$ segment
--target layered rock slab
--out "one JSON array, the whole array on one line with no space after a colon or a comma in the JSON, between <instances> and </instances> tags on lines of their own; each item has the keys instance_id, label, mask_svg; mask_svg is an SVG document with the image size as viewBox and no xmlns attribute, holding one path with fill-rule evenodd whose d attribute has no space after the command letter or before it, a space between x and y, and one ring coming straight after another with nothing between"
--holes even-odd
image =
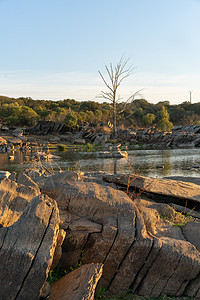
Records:
<instances>
[{"instance_id":1,"label":"layered rock slab","mask_svg":"<svg viewBox=\"0 0 200 300\"><path fill-rule=\"evenodd\" d=\"M61 260L64 265L70 266L70 261L74 262L74 256L78 262L81 256L81 252L84 251L83 258L83 263L96 263L100 262L105 264L105 270L103 276L104 285L108 286L110 281L114 275L123 257L128 250L135 237L135 220L136 207L129 197L125 193L106 186L102 186L92 182L88 183L75 181L67 181L63 184L55 183L52 175L52 184L49 184L51 179L43 186L42 191L56 200L61 214L64 215L63 211L67 211L73 215L75 214L81 218L85 217L92 222L98 224L93 227L93 233L88 230L83 231L71 230L68 231L63 246L63 256ZM69 228L73 229L73 226L69 225ZM97 229L102 227L101 232ZM72 224L76 223L71 220ZM120 252L117 250L121 248Z\"/></svg>"},{"instance_id":2,"label":"layered rock slab","mask_svg":"<svg viewBox=\"0 0 200 300\"><path fill-rule=\"evenodd\" d=\"M96 286L103 272L103 264L87 264L80 267L59 280L59 281L53 283L51 287L50 300L78 300L82 299L87 300L93 300Z\"/></svg>"},{"instance_id":3,"label":"layered rock slab","mask_svg":"<svg viewBox=\"0 0 200 300\"><path fill-rule=\"evenodd\" d=\"M59 228L59 212L56 203L47 196L40 195L32 199L25 209L18 220L9 227L0 227L0 281L1 285L0 294L0 299L36 299L39 297L40 291L47 277L53 258L54 252L56 245Z\"/></svg>"},{"instance_id":4,"label":"layered rock slab","mask_svg":"<svg viewBox=\"0 0 200 300\"><path fill-rule=\"evenodd\" d=\"M57 181L53 183L53 177L44 185L43 192L56 200L63 216L68 216L68 223L66 239L70 235L68 239L67 247L63 249L65 257L69 257L68 253L72 256L72 247L70 251L70 241L73 241L73 247L80 250L76 254L77 261L80 261L82 251L84 251L84 256L82 262L85 264L93 262L98 263L104 263L104 272L99 284L105 287L112 293L120 292L124 292L130 289L135 293L140 295L159 296L163 294L178 295L193 295L197 294L200 287L200 283L197 279L200 272L200 254L196 247L189 241L183 235L180 228L173 229L173 225L166 226L166 222L162 224L160 217L161 211L167 213L172 213L173 209L168 206L155 203L152 205L138 200L134 202L123 192L107 186L102 186L96 183L88 183L76 181ZM78 227L69 226L75 221L84 218L102 226L101 232L78 231ZM195 286L193 294L191 286ZM83 237L78 239L79 234ZM69 259L67 264L70 264Z\"/></svg>"},{"instance_id":5,"label":"layered rock slab","mask_svg":"<svg viewBox=\"0 0 200 300\"><path fill-rule=\"evenodd\" d=\"M113 182L117 184L131 187L139 189L139 190L159 195L162 195L180 199L187 199L195 201L200 203L200 186L194 183L174 180L157 178L153 178L141 176L136 176L132 175L128 176L124 175L107 175L103 176L104 180L108 182Z\"/></svg>"},{"instance_id":6,"label":"layered rock slab","mask_svg":"<svg viewBox=\"0 0 200 300\"><path fill-rule=\"evenodd\" d=\"M27 184L27 182L29 182L32 180L27 177L25 183L25 184L16 183L16 182L6 178L5 179L0 181L0 222L1 226L9 226L11 225L18 220L24 210L28 204L34 197L39 195L40 191L38 187L36 186ZM20 176L21 180L24 176Z\"/></svg>"}]
</instances>

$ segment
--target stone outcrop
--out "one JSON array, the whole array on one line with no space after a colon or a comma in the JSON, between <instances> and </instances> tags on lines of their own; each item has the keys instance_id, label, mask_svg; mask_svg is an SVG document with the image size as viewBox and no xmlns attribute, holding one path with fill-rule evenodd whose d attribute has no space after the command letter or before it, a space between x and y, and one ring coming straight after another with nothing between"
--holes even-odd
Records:
<instances>
[{"instance_id":1,"label":"stone outcrop","mask_svg":"<svg viewBox=\"0 0 200 300\"><path fill-rule=\"evenodd\" d=\"M195 125L193 126L176 126L170 131L161 131L153 127L147 129L129 130L125 130L119 131L119 139L124 142L130 142L135 144L142 143L152 146L178 147L182 146L193 147L200 147L200 125Z\"/></svg>"},{"instance_id":2,"label":"stone outcrop","mask_svg":"<svg viewBox=\"0 0 200 300\"><path fill-rule=\"evenodd\" d=\"M161 195L169 197L197 202L200 203L200 186L194 183L189 182L157 178L153 178L141 176L137 176L133 175L128 176L121 174L123 175L109 175L103 176L104 180L108 182L112 182L116 183L120 185L132 187L152 194Z\"/></svg>"},{"instance_id":3,"label":"stone outcrop","mask_svg":"<svg viewBox=\"0 0 200 300\"><path fill-rule=\"evenodd\" d=\"M103 268L102 264L87 264L80 267L59 280L59 281L53 283L51 289L50 300L57 300L61 299L70 300L78 300L82 299L89 300L93 300L96 286L103 272Z\"/></svg>"},{"instance_id":4,"label":"stone outcrop","mask_svg":"<svg viewBox=\"0 0 200 300\"><path fill-rule=\"evenodd\" d=\"M107 288L112 293L124 292L131 289L134 294L157 297L164 294L176 296L198 296L200 292L200 255L197 244L193 240L192 234L190 235L188 230L184 232L179 226L173 227L173 220L176 213L169 205L141 199L133 201L123 192L97 183L71 180L54 180L54 175L43 185L42 192L57 201L61 216L62 225L66 232L66 237L63 246L63 254L60 262L61 266L70 266L80 261L84 264L95 263L104 263L104 270L99 285ZM200 223L196 221L193 227L199 230ZM188 191L191 197L197 197Z\"/></svg>"},{"instance_id":5,"label":"stone outcrop","mask_svg":"<svg viewBox=\"0 0 200 300\"><path fill-rule=\"evenodd\" d=\"M17 221L30 201L36 196L40 195L40 191L38 187L35 187L27 185L19 184L9 179L6 178L1 181L0 182L0 222L2 226L10 226Z\"/></svg>"},{"instance_id":6,"label":"stone outcrop","mask_svg":"<svg viewBox=\"0 0 200 300\"><path fill-rule=\"evenodd\" d=\"M167 148L186 147L200 147L200 126L197 124L193 126L176 126L170 131L161 131L154 127L151 127L146 129L142 128L138 129L132 128L125 129L117 128L117 138L111 142L120 143L124 146L130 146L140 147L141 145L151 147L163 147ZM39 135L46 136L44 139L50 143L78 144L83 145L87 143L92 143L107 148L107 146L112 139L111 128L108 127L106 132L103 127L99 126L98 128L91 124L86 126L77 126L77 128L73 129L63 124L50 121L39 121L34 127L26 130L24 134L30 133L37 135L37 139L40 140ZM25 137L18 133L22 130L18 128L11 133L17 137L15 138L4 137L6 138L0 138L0 151L5 152L11 150L16 147L20 147L21 150L27 150L31 144L33 147L36 143L38 147L39 143L32 142L33 137ZM16 130L17 134L14 134Z\"/></svg>"},{"instance_id":7,"label":"stone outcrop","mask_svg":"<svg viewBox=\"0 0 200 300\"><path fill-rule=\"evenodd\" d=\"M19 174L15 182L15 175L12 180L6 178L0 181L0 258L1 262L0 269L0 280L1 284L0 295L0 299L38 299L43 286L46 280L51 266L57 264L61 255L60 249L65 236L65 232L59 229L59 225L60 221L58 208L56 202L45 195L41 195L39 188L34 181L25 174Z\"/></svg>"},{"instance_id":8,"label":"stone outcrop","mask_svg":"<svg viewBox=\"0 0 200 300\"><path fill-rule=\"evenodd\" d=\"M0 280L1 284L0 295L0 299L36 299L40 296L40 291L47 277L52 262L58 234L59 230L59 212L55 202L46 196L41 195L32 199L19 218L15 223L10 221L11 226L6 226L1 223L0 234L0 258L1 262L0 267Z\"/></svg>"},{"instance_id":9,"label":"stone outcrop","mask_svg":"<svg viewBox=\"0 0 200 300\"><path fill-rule=\"evenodd\" d=\"M145 196L136 197L134 201L124 192L118 189L116 184L124 186L128 184L127 177L122 175L111 176L101 173L59 172L54 175L43 178L40 191L36 183L25 174L18 175L16 181L6 178L0 181L0 279L1 284L0 299L36 299L41 295L49 295L49 285L45 283L50 269L54 268L59 261L59 266L66 269L78 264L84 265L51 285L50 299L93 299L96 285L104 287L112 294L125 293L130 290L135 294L156 297L163 295L182 296L194 297L200 300L200 221L194 217L180 222L178 213L169 205L165 203L159 203ZM170 201L175 197L186 199L197 202L199 185L188 182L166 179L138 177L130 181L130 189L135 187L156 195L169 197ZM102 179L109 181L103 184Z\"/></svg>"},{"instance_id":10,"label":"stone outcrop","mask_svg":"<svg viewBox=\"0 0 200 300\"><path fill-rule=\"evenodd\" d=\"M38 121L38 122L34 127L29 129L28 131L33 134L40 134L44 135L52 133L63 133L70 130L69 129L65 124L63 124L59 123L50 121Z\"/></svg>"},{"instance_id":11,"label":"stone outcrop","mask_svg":"<svg viewBox=\"0 0 200 300\"><path fill-rule=\"evenodd\" d=\"M154 127L151 127L146 129L142 128L138 129L132 128L125 129L117 128L117 132L118 136L111 143L121 143L122 147L121 150L126 150L123 147L135 146L136 147L163 147L167 148L188 147L200 147L200 127L198 124L193 126L176 126L170 131L161 131ZM111 130L108 126L106 132L101 126L97 127L92 127L92 124L85 126L80 126L74 129L60 123L48 121L39 121L34 127L26 130L24 134L30 133L37 135L37 140L40 141L39 135L45 136L46 142L57 144L61 143L68 144L74 144L83 145L87 143L91 143L102 146L106 149L112 138ZM27 150L34 146L38 146L41 144L33 142L33 137L27 136L27 137L19 136L15 138L6 137L0 139L0 151L4 152L19 148L22 150ZM20 132L20 128L15 129ZM15 131L12 132L15 136Z\"/></svg>"}]
</instances>

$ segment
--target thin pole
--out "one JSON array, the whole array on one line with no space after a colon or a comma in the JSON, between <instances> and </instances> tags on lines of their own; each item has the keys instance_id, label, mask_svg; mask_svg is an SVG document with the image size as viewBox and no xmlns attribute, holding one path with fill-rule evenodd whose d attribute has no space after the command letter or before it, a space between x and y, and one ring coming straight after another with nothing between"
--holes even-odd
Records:
<instances>
[{"instance_id":1,"label":"thin pole","mask_svg":"<svg viewBox=\"0 0 200 300\"><path fill-rule=\"evenodd\" d=\"M191 98L192 91L189 91L190 95L190 103L191 105L192 97Z\"/></svg>"}]
</instances>

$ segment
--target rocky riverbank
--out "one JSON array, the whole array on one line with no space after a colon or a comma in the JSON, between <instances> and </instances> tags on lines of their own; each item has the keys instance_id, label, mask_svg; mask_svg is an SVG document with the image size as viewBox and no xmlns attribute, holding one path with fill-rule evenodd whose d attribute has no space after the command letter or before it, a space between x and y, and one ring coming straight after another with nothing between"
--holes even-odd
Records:
<instances>
[{"instance_id":1,"label":"rocky riverbank","mask_svg":"<svg viewBox=\"0 0 200 300\"><path fill-rule=\"evenodd\" d=\"M128 290L135 294L156 297L163 295L195 297L200 300L200 214L199 202L200 188L198 179L194 179L196 183L188 182L188 180L154 179L146 177L117 175L110 175L99 172L92 173L74 172L59 172L52 175L38 169L37 174L31 170L19 175L6 173L0 180L0 255L1 259L0 272L1 284L0 299L36 299L50 295L50 299L94 299L94 290L103 287L110 294L123 294ZM50 271L57 266L66 270L73 269L77 266L82 266L50 285L46 282Z\"/></svg>"},{"instance_id":2,"label":"rocky riverbank","mask_svg":"<svg viewBox=\"0 0 200 300\"><path fill-rule=\"evenodd\" d=\"M97 132L96 128L87 128L89 127L80 128L80 131L74 131L59 125L61 124L53 122L44 122L40 121L36 126L27 130L18 128L14 130L10 130L6 127L1 127L0 134L0 152L12 151L17 148L25 151L29 149L30 150L34 147L42 147L46 149L51 144L75 145L84 145L88 144L98 145L107 150L111 149L113 145L120 144L123 151L129 148L147 147L164 148L195 147L200 147L200 126L198 125L184 127L182 126L174 127L172 131L160 131L152 127L147 129L141 129L135 130L134 128L121 130L123 129L118 128L118 136L113 139L110 129L100 128Z\"/></svg>"}]
</instances>

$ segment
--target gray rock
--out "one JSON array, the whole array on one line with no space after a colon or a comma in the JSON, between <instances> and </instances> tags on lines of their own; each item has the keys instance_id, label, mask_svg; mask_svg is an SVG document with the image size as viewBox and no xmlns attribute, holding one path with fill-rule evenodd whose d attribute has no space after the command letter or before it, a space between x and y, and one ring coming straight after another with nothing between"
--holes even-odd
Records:
<instances>
[{"instance_id":1,"label":"gray rock","mask_svg":"<svg viewBox=\"0 0 200 300\"><path fill-rule=\"evenodd\" d=\"M112 156L115 158L127 158L128 157L128 153L125 151L117 150L119 151L114 151L112 152Z\"/></svg>"},{"instance_id":2,"label":"gray rock","mask_svg":"<svg viewBox=\"0 0 200 300\"><path fill-rule=\"evenodd\" d=\"M60 143L60 137L56 136L55 136L49 139L50 144L51 143Z\"/></svg>"},{"instance_id":3,"label":"gray rock","mask_svg":"<svg viewBox=\"0 0 200 300\"><path fill-rule=\"evenodd\" d=\"M23 185L35 188L38 192L39 195L40 191L38 185L28 176L24 173L20 173L17 177L16 183L17 182L19 184L23 184Z\"/></svg>"},{"instance_id":4,"label":"gray rock","mask_svg":"<svg viewBox=\"0 0 200 300\"><path fill-rule=\"evenodd\" d=\"M166 179L180 181L194 183L198 185L200 185L200 177L193 177L177 176L170 176L168 177L164 177L164 179Z\"/></svg>"},{"instance_id":5,"label":"gray rock","mask_svg":"<svg viewBox=\"0 0 200 300\"><path fill-rule=\"evenodd\" d=\"M157 178L153 178L141 176L137 176L131 175L129 177L125 175L108 175L102 177L108 182L113 182L122 185L127 186L129 179L130 183L130 186L150 193L159 195L163 195L180 199L187 199L193 201L200 202L200 186L193 183L187 182Z\"/></svg>"},{"instance_id":6,"label":"gray rock","mask_svg":"<svg viewBox=\"0 0 200 300\"><path fill-rule=\"evenodd\" d=\"M188 222L186 225L182 227L182 230L183 234L187 241L188 241L196 247L199 252L200 252L200 222L190 221L192 222Z\"/></svg>"},{"instance_id":7,"label":"gray rock","mask_svg":"<svg viewBox=\"0 0 200 300\"><path fill-rule=\"evenodd\" d=\"M7 178L12 174L10 172L6 171L0 171L0 180L5 179L3 178Z\"/></svg>"},{"instance_id":8,"label":"gray rock","mask_svg":"<svg viewBox=\"0 0 200 300\"><path fill-rule=\"evenodd\" d=\"M102 274L103 270L103 264L87 264L75 270L59 280L59 281L53 283L51 289L50 296L50 300L57 300L61 299L72 300L78 300L82 299L89 300L94 300L95 289L97 284Z\"/></svg>"},{"instance_id":9,"label":"gray rock","mask_svg":"<svg viewBox=\"0 0 200 300\"><path fill-rule=\"evenodd\" d=\"M85 264L94 263L104 263L104 272L99 284L108 289L112 293L120 293L129 290L140 295L157 297L165 294L177 296L186 295L194 296L200 288L200 280L196 280L200 271L200 254L193 242L186 238L179 227L174 227L172 222L167 222L166 217L173 218L175 211L168 205L145 201L141 199L132 201L124 192L105 186L90 182L68 181L63 178L55 184L53 177L43 186L43 192L57 201L61 215L70 214L69 225L81 218L85 218L92 222L101 224L102 228L101 232L88 233L87 229L83 231L79 230L72 231L69 227L66 231L66 237L62 248L63 252L59 266L71 266L80 261ZM158 180L153 188L157 192L162 190L172 192L171 183L173 187L177 185L182 193L181 197L189 194L192 198L194 191L198 191L198 186L190 184L176 181L164 180L162 184ZM152 183L153 178L145 181L143 177L139 177L138 184L147 190ZM123 178L123 184L127 184L127 179L119 176L103 176L121 183Z\"/></svg>"},{"instance_id":10,"label":"gray rock","mask_svg":"<svg viewBox=\"0 0 200 300\"><path fill-rule=\"evenodd\" d=\"M14 130L13 129L12 135L15 137L21 137L23 134L23 129L22 128L18 128Z\"/></svg>"},{"instance_id":11,"label":"gray rock","mask_svg":"<svg viewBox=\"0 0 200 300\"><path fill-rule=\"evenodd\" d=\"M40 297L45 298L49 296L51 287L49 283L47 281L42 288L42 290L40 296Z\"/></svg>"},{"instance_id":12,"label":"gray rock","mask_svg":"<svg viewBox=\"0 0 200 300\"><path fill-rule=\"evenodd\" d=\"M81 218L73 222L69 225L69 229L72 231L85 231L89 233L101 232L102 230L102 226L103 225L92 222L85 218Z\"/></svg>"},{"instance_id":13,"label":"gray rock","mask_svg":"<svg viewBox=\"0 0 200 300\"><path fill-rule=\"evenodd\" d=\"M111 152L107 151L102 151L98 152L98 157L101 158L112 158L113 157Z\"/></svg>"},{"instance_id":14,"label":"gray rock","mask_svg":"<svg viewBox=\"0 0 200 300\"><path fill-rule=\"evenodd\" d=\"M85 139L81 138L77 138L74 140L74 144L76 144L85 145L86 143Z\"/></svg>"},{"instance_id":15,"label":"gray rock","mask_svg":"<svg viewBox=\"0 0 200 300\"><path fill-rule=\"evenodd\" d=\"M58 172L56 173L52 176L48 176L44 181L44 186L51 186L56 185L60 183L61 184L65 183L67 181L77 181L82 180L84 173L82 172L69 171L66 171L62 172Z\"/></svg>"},{"instance_id":16,"label":"gray rock","mask_svg":"<svg viewBox=\"0 0 200 300\"><path fill-rule=\"evenodd\" d=\"M8 178L11 180L16 181L17 172L16 174L16 172L12 172L9 176Z\"/></svg>"},{"instance_id":17,"label":"gray rock","mask_svg":"<svg viewBox=\"0 0 200 300\"><path fill-rule=\"evenodd\" d=\"M36 299L40 296L40 291L45 281L52 262L59 228L59 213L55 201L45 196L39 196L32 199L32 200L26 208L20 218L12 226L0 228L0 258L1 262L0 267L0 280L1 284L0 295L0 299Z\"/></svg>"},{"instance_id":18,"label":"gray rock","mask_svg":"<svg viewBox=\"0 0 200 300\"><path fill-rule=\"evenodd\" d=\"M61 258L62 254L62 249L61 247L65 238L66 234L66 233L63 229L59 230L56 243L56 247L54 252L53 261L51 267L52 270L54 270L54 269L58 264Z\"/></svg>"},{"instance_id":19,"label":"gray rock","mask_svg":"<svg viewBox=\"0 0 200 300\"><path fill-rule=\"evenodd\" d=\"M26 186L27 185L18 184L15 182L11 180L6 178L0 182L0 224L3 226L10 226L19 219L19 218L23 212L30 201L36 196L40 194L40 190L38 188Z\"/></svg>"},{"instance_id":20,"label":"gray rock","mask_svg":"<svg viewBox=\"0 0 200 300\"><path fill-rule=\"evenodd\" d=\"M62 255L60 260L59 265L60 266L64 268L68 267L69 268L76 265L79 261L80 260L83 253L84 246L86 245L89 236L88 232L74 232L68 231L67 230L65 239L62 246ZM84 262L85 264L85 260L84 258Z\"/></svg>"},{"instance_id":21,"label":"gray rock","mask_svg":"<svg viewBox=\"0 0 200 300\"><path fill-rule=\"evenodd\" d=\"M105 135L101 133L102 134L98 133L100 134L97 134L93 142L95 144L99 144L103 146L103 144L104 146L107 140L108 140L107 137L106 135L105 137Z\"/></svg>"}]
</instances>

